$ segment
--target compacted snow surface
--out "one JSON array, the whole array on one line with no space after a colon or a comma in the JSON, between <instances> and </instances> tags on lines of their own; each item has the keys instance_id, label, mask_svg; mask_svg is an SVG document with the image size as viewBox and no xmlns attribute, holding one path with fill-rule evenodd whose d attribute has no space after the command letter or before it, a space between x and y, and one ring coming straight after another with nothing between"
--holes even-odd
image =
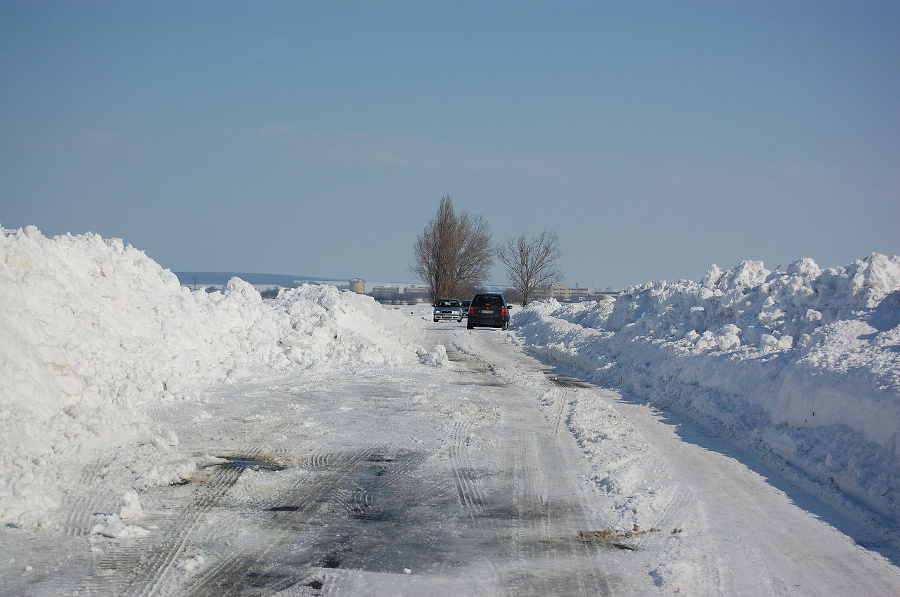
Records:
<instances>
[{"instance_id":1,"label":"compacted snow surface","mask_svg":"<svg viewBox=\"0 0 900 597\"><path fill-rule=\"evenodd\" d=\"M544 301L514 311L511 331L467 330L460 323L432 324L427 307L383 308L371 299L325 286L304 286L263 301L251 285L234 278L221 293L193 292L136 248L91 234L48 238L32 227L0 231L0 585L4 594L774 594L898 594L900 355L900 258L873 255L843 268L823 270L807 259L775 273L752 261L727 271L713 267L703 281L648 284L602 302L567 305Z\"/></svg>"}]
</instances>

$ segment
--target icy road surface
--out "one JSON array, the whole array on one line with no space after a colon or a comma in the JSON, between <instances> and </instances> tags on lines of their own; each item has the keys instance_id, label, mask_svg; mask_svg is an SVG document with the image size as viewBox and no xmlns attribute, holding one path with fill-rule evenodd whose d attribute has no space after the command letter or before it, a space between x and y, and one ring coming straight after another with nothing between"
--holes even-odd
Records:
<instances>
[{"instance_id":1,"label":"icy road surface","mask_svg":"<svg viewBox=\"0 0 900 597\"><path fill-rule=\"evenodd\" d=\"M427 347L443 346L450 359L353 374L256 379L225 387L202 402L175 404L155 411L155 418L178 433L178 445L133 446L106 454L83 471L57 526L42 532L0 534L0 587L8 595L649 595L900 595L896 553L881 545L864 546L866 533L766 472L693 429L607 391L558 375L522 353L506 332L428 323ZM130 472L145 469L149 460L172 482L132 489Z\"/></svg>"}]
</instances>

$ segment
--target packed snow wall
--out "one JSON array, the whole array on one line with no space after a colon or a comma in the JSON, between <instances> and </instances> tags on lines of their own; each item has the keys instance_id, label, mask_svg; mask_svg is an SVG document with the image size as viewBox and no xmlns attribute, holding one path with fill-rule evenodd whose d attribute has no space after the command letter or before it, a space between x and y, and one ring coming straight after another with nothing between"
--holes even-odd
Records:
<instances>
[{"instance_id":1,"label":"packed snow wall","mask_svg":"<svg viewBox=\"0 0 900 597\"><path fill-rule=\"evenodd\" d=\"M152 421L147 411L166 402L204 399L204 388L262 373L309 372L318 368L389 366L417 359L415 343L420 332L403 316L383 309L371 299L329 286L305 286L284 292L273 300L263 300L252 286L234 277L222 292L193 291L180 285L175 275L132 246L93 234L46 238L35 226L17 230L0 229L0 523L32 526L59 502L63 489L85 460L97 451L139 438L163 447L178 439Z\"/></svg>"},{"instance_id":2,"label":"packed snow wall","mask_svg":"<svg viewBox=\"0 0 900 597\"><path fill-rule=\"evenodd\" d=\"M748 261L728 271L713 266L702 281L660 282L628 289L619 296L597 303L561 304L554 301L536 302L517 314L514 329L532 350L597 382L619 388L664 407L672 407L737 438L740 443L771 452L818 481L839 487L843 493L898 521L900 516L900 258L874 254L845 267L821 269L810 259L797 260L784 271L768 272L761 262Z\"/></svg>"}]
</instances>

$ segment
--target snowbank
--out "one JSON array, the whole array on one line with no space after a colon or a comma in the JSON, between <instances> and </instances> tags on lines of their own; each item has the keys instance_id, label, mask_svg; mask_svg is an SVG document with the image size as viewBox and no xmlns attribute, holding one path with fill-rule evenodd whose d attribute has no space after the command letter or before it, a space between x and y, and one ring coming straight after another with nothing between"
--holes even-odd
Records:
<instances>
[{"instance_id":1,"label":"snowbank","mask_svg":"<svg viewBox=\"0 0 900 597\"><path fill-rule=\"evenodd\" d=\"M172 433L153 424L147 412L166 401L201 399L203 388L252 374L399 364L405 360L415 362L419 329L398 313L386 311L370 298L325 286L305 286L284 292L276 299L264 301L252 286L234 277L222 293L193 292L180 285L175 275L120 239L105 239L93 234L46 238L34 227L17 230L0 229L0 473L0 523L31 526L42 522L46 512L58 506L67 482L97 451L131 440L149 441L162 449L179 441Z\"/></svg>"},{"instance_id":2,"label":"snowbank","mask_svg":"<svg viewBox=\"0 0 900 597\"><path fill-rule=\"evenodd\" d=\"M203 400L208 387L253 376L390 366L406 362L446 367L446 352L420 348L422 328L418 319L381 307L370 298L323 286L302 286L265 301L249 284L233 278L222 293L192 292L137 248L92 234L46 238L34 226L0 232L0 523L23 526L41 525L65 498L65 486L76 483L80 469L103 449L135 441L162 451L178 443L177 435L153 421L152 410L172 401ZM727 433L746 446L767 450L813 478L836 487L896 521L900 514L900 258L874 254L847 267L823 270L810 260L799 260L783 272L768 272L760 262L746 262L726 272L714 266L701 282L653 283L600 303L562 305L553 301L537 303L517 313L514 324L520 338L537 352L600 383L623 388L642 398L680 410Z\"/></svg>"},{"instance_id":3,"label":"snowbank","mask_svg":"<svg viewBox=\"0 0 900 597\"><path fill-rule=\"evenodd\" d=\"M514 326L519 336L534 351L601 384L619 387L656 404L673 407L730 435L745 446L773 453L823 484L833 484L881 514L900 521L900 277L900 258L874 254L845 267L822 270L810 259L800 259L782 272L768 272L761 262L749 261L725 272L714 265L702 281L660 282L634 288L600 303L560 304L551 300L532 304L518 313Z\"/></svg>"}]
</instances>

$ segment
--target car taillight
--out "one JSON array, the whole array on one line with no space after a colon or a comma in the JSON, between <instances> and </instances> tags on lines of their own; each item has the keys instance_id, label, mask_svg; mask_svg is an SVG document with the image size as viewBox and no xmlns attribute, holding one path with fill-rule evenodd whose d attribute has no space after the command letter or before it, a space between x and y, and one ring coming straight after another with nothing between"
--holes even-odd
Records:
<instances>
[{"instance_id":1,"label":"car taillight","mask_svg":"<svg viewBox=\"0 0 900 597\"><path fill-rule=\"evenodd\" d=\"M507 308L503 307L501 309L501 316L506 316L506 309Z\"/></svg>"},{"instance_id":2,"label":"car taillight","mask_svg":"<svg viewBox=\"0 0 900 597\"><path fill-rule=\"evenodd\" d=\"M474 314L474 308L475 307L471 306L469 308L469 314Z\"/></svg>"}]
</instances>

